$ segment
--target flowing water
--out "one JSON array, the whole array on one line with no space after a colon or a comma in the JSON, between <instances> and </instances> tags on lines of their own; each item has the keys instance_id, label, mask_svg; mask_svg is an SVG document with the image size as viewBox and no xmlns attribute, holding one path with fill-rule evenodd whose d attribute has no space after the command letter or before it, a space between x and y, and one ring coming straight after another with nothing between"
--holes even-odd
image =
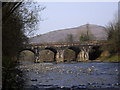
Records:
<instances>
[{"instance_id":1,"label":"flowing water","mask_svg":"<svg viewBox=\"0 0 120 90\"><path fill-rule=\"evenodd\" d=\"M120 68L119 63L102 63L104 62L98 63L88 63L82 62L78 63L73 62L75 63L62 63L58 64L50 63L25 63L20 65L20 69L25 72L25 81L26 79L25 87L34 88L74 88L72 89L79 88L120 88L119 75L120 71L119 70Z\"/></svg>"}]
</instances>

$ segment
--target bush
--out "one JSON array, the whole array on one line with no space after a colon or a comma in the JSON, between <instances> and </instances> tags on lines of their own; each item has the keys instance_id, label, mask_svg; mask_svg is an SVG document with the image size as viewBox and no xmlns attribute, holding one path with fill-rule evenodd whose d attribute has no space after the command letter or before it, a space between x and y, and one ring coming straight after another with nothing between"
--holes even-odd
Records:
<instances>
[{"instance_id":1,"label":"bush","mask_svg":"<svg viewBox=\"0 0 120 90\"><path fill-rule=\"evenodd\" d=\"M2 76L2 82L3 86L2 84L2 90L10 90L8 89L17 90L21 90L23 87L24 81L22 77L23 77L23 75L22 70L21 72L18 68L17 70L16 66L19 65L11 60L9 60L11 59L7 57L3 57L3 63L2 67L3 65Z\"/></svg>"}]
</instances>

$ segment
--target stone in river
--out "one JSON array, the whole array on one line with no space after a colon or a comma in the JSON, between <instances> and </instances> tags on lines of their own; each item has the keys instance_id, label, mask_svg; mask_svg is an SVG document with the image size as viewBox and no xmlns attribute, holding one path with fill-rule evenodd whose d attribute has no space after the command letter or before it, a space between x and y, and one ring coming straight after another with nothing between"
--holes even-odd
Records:
<instances>
[{"instance_id":1,"label":"stone in river","mask_svg":"<svg viewBox=\"0 0 120 90\"><path fill-rule=\"evenodd\" d=\"M64 88L64 86L60 86L60 88Z\"/></svg>"},{"instance_id":2,"label":"stone in river","mask_svg":"<svg viewBox=\"0 0 120 90\"><path fill-rule=\"evenodd\" d=\"M37 81L37 79L31 79L31 81Z\"/></svg>"}]
</instances>

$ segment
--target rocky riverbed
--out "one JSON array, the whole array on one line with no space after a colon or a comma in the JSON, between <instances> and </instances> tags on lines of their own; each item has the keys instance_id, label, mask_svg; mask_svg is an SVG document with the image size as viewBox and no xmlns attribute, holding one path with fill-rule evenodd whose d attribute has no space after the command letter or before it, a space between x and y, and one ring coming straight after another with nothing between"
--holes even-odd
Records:
<instances>
[{"instance_id":1,"label":"rocky riverbed","mask_svg":"<svg viewBox=\"0 0 120 90\"><path fill-rule=\"evenodd\" d=\"M49 63L22 63L19 67L24 73L25 74L24 78L26 82L24 87L27 88L35 88L37 89L42 88L46 89L51 88L70 88L74 89L85 88L119 88L120 90L119 75L120 71L119 70L119 63L77 63L73 62L75 63L63 63L59 64Z\"/></svg>"}]
</instances>

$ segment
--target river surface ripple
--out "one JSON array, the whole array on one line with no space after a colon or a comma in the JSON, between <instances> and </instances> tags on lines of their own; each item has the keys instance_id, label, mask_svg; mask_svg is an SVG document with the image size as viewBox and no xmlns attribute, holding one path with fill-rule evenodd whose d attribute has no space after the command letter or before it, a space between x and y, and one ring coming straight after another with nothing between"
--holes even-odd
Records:
<instances>
[{"instance_id":1,"label":"river surface ripple","mask_svg":"<svg viewBox=\"0 0 120 90\"><path fill-rule=\"evenodd\" d=\"M120 63L86 63L80 62L82 63L63 63L59 64L49 63L24 63L19 66L19 68L23 71L25 75L24 77L26 82L25 83L25 87L40 88L120 88L119 76L120 70L119 72L120 67Z\"/></svg>"}]
</instances>

